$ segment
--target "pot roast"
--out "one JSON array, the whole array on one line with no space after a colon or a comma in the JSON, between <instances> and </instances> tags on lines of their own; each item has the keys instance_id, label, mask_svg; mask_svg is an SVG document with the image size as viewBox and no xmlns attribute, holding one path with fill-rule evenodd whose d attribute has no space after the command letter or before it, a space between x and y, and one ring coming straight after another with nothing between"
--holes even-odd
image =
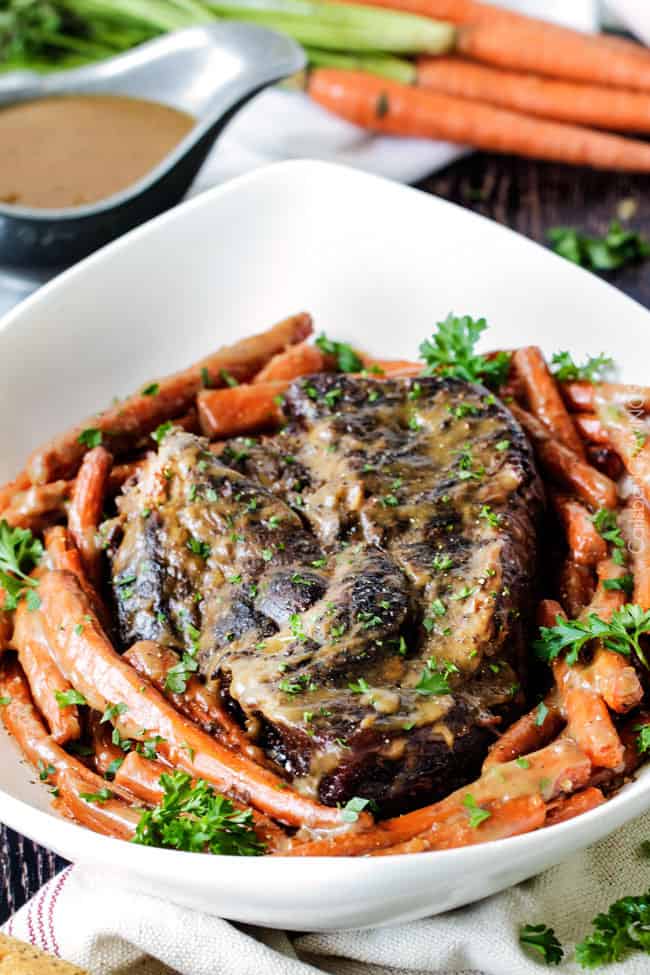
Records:
<instances>
[{"instance_id":1,"label":"pot roast","mask_svg":"<svg viewBox=\"0 0 650 975\"><path fill-rule=\"evenodd\" d=\"M123 648L142 638L159 642L185 656L297 789L328 804L344 803L356 796L374 800L384 815L433 801L475 777L494 733L521 711L526 673L525 646L536 571L536 537L543 496L528 441L509 411L485 388L455 379L380 380L321 373L294 381L285 398L286 429L272 437L230 440L217 455L201 437L172 430L118 500L118 517L104 526Z\"/></svg>"}]
</instances>

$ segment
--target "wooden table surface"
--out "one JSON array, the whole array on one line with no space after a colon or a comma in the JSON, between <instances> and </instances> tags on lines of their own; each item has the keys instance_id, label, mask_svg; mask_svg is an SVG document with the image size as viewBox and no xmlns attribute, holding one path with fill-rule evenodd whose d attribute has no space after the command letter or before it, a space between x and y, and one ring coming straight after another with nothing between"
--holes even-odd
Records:
<instances>
[{"instance_id":1,"label":"wooden table surface","mask_svg":"<svg viewBox=\"0 0 650 975\"><path fill-rule=\"evenodd\" d=\"M622 201L634 200L638 208L628 223L650 235L650 177L601 173L484 154L477 154L455 164L423 181L420 188L470 208L540 242L545 242L547 228L560 225L576 226L593 233L604 233ZM0 924L64 865L64 861L13 832L0 826ZM613 284L650 307L650 262L607 275Z\"/></svg>"}]
</instances>

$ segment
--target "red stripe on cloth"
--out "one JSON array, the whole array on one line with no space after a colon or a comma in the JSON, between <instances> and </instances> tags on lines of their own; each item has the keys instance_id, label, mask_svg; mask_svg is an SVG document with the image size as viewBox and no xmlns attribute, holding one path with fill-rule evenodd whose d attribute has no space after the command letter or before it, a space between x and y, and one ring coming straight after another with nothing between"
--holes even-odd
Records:
<instances>
[{"instance_id":1,"label":"red stripe on cloth","mask_svg":"<svg viewBox=\"0 0 650 975\"><path fill-rule=\"evenodd\" d=\"M52 946L52 951L57 957L61 957L59 945L56 937L54 923L54 910L60 895L73 867L68 867L62 872L53 885L48 885L48 887L53 886L51 898L48 902L47 909L48 926L51 938Z\"/></svg>"}]
</instances>

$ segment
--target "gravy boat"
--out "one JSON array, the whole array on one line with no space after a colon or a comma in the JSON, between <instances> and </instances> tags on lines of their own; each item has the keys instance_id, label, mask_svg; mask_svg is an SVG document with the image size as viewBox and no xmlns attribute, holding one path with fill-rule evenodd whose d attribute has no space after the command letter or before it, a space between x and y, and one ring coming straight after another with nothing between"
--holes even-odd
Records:
<instances>
[{"instance_id":1,"label":"gravy boat","mask_svg":"<svg viewBox=\"0 0 650 975\"><path fill-rule=\"evenodd\" d=\"M146 43L131 51L90 66L44 75L19 71L0 77L0 107L36 98L73 94L106 94L128 96L159 102L190 114L197 122L179 144L141 179L109 197L87 205L53 210L0 203L0 265L7 269L26 270L41 278L72 264L113 239L178 203L183 198L214 142L236 111L263 88L301 70L306 64L303 49L290 38L256 25L231 22L217 22L180 31Z\"/></svg>"}]
</instances>

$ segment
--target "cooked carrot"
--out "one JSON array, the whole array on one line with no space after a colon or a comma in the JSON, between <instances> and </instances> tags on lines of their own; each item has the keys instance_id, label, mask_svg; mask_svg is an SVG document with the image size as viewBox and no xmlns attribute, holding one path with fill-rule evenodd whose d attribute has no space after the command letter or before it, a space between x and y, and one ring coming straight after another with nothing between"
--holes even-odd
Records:
<instances>
[{"instance_id":1,"label":"cooked carrot","mask_svg":"<svg viewBox=\"0 0 650 975\"><path fill-rule=\"evenodd\" d=\"M365 371L372 373L377 372L377 378L402 378L415 377L421 375L423 371L423 364L404 360L390 360L378 359L362 355L361 357Z\"/></svg>"},{"instance_id":2,"label":"cooked carrot","mask_svg":"<svg viewBox=\"0 0 650 975\"><path fill-rule=\"evenodd\" d=\"M536 620L538 626L549 627L555 626L557 621L558 616L562 619L567 619L566 614L558 602L551 599L542 599L537 607Z\"/></svg>"},{"instance_id":3,"label":"cooked carrot","mask_svg":"<svg viewBox=\"0 0 650 975\"><path fill-rule=\"evenodd\" d=\"M591 412L595 411L597 396L613 405L630 408L637 413L650 412L650 387L631 384L609 383L598 383L597 385L584 381L561 382L560 387L564 398L570 408L578 411Z\"/></svg>"},{"instance_id":4,"label":"cooked carrot","mask_svg":"<svg viewBox=\"0 0 650 975\"><path fill-rule=\"evenodd\" d=\"M88 452L84 457L76 479L68 515L68 526L71 537L80 554L85 573L93 585L97 586L101 578L101 549L97 541L97 532L102 515L108 479L113 460L112 456L103 446L98 446Z\"/></svg>"},{"instance_id":5,"label":"cooked carrot","mask_svg":"<svg viewBox=\"0 0 650 975\"><path fill-rule=\"evenodd\" d=\"M579 502L566 495L556 491L550 491L550 497L563 525L571 558L579 565L594 566L600 561L607 557L607 544L596 529L589 511Z\"/></svg>"},{"instance_id":6,"label":"cooked carrot","mask_svg":"<svg viewBox=\"0 0 650 975\"><path fill-rule=\"evenodd\" d=\"M160 783L161 775L170 773L170 768L157 761L145 758L132 750L126 757L115 776L116 784L129 791L139 799L151 805L159 804L164 795L164 790ZM270 819L256 810L250 810L255 826L255 831L262 842L266 844L268 852L279 851L287 846L287 835ZM231 800L234 806L243 810L248 808L235 800Z\"/></svg>"},{"instance_id":7,"label":"cooked carrot","mask_svg":"<svg viewBox=\"0 0 650 975\"><path fill-rule=\"evenodd\" d=\"M592 599L595 591L595 580L593 572L589 567L579 565L570 559L566 559L561 567L558 585L560 600L569 617L576 619Z\"/></svg>"},{"instance_id":8,"label":"cooked carrot","mask_svg":"<svg viewBox=\"0 0 650 975\"><path fill-rule=\"evenodd\" d=\"M600 645L596 650L591 665L587 668L589 681L611 709L618 713L626 713L639 704L643 698L643 687L633 666L621 655Z\"/></svg>"},{"instance_id":9,"label":"cooked carrot","mask_svg":"<svg viewBox=\"0 0 650 975\"><path fill-rule=\"evenodd\" d=\"M488 103L528 115L595 128L637 133L650 132L650 97L645 94L596 85L580 84L482 65L457 57L420 57L417 66L418 85L451 95Z\"/></svg>"},{"instance_id":10,"label":"cooked carrot","mask_svg":"<svg viewBox=\"0 0 650 975\"><path fill-rule=\"evenodd\" d=\"M141 675L147 678L179 711L187 716L209 734L219 736L225 744L246 755L259 764L267 764L264 752L249 739L245 733L221 704L216 694L209 691L197 676L189 676L184 693L174 694L166 688L166 679L169 672L179 661L178 655L171 649L151 641L139 641L131 646L124 654L124 659Z\"/></svg>"},{"instance_id":11,"label":"cooked carrot","mask_svg":"<svg viewBox=\"0 0 650 975\"><path fill-rule=\"evenodd\" d=\"M488 768L479 779L456 791L440 802L379 823L366 831L353 834L337 834L309 841L294 840L287 856L351 856L362 855L412 839L465 810L464 801L469 793L478 804L538 794L547 802L559 795L580 789L587 784L592 770L591 762L571 739L561 738L546 747L528 755L524 767L515 761L501 764Z\"/></svg>"},{"instance_id":12,"label":"cooked carrot","mask_svg":"<svg viewBox=\"0 0 650 975\"><path fill-rule=\"evenodd\" d=\"M90 583L83 568L80 554L70 536L68 529L63 526L56 526L46 531L44 537L46 549L54 569L72 573L75 577L89 600L92 604L103 626L110 629L110 615L98 592Z\"/></svg>"},{"instance_id":13,"label":"cooked carrot","mask_svg":"<svg viewBox=\"0 0 650 975\"><path fill-rule=\"evenodd\" d=\"M606 398L605 394L598 391L596 395L596 413L608 435L612 445L620 456L626 468L645 497L650 503L650 443L648 442L650 431L637 417L633 417L624 407L613 403Z\"/></svg>"},{"instance_id":14,"label":"cooked carrot","mask_svg":"<svg viewBox=\"0 0 650 975\"><path fill-rule=\"evenodd\" d=\"M584 448L572 420L565 407L553 377L549 370L541 350L536 345L516 349L512 356L512 367L522 383L530 411L547 429L553 439L563 444L579 456L584 459Z\"/></svg>"},{"instance_id":15,"label":"cooked carrot","mask_svg":"<svg viewBox=\"0 0 650 975\"><path fill-rule=\"evenodd\" d=\"M613 45L603 45L598 39L576 32L567 32L533 20L515 22L502 18L471 24L459 30L457 49L460 54L498 67L592 84L650 91L650 61L639 56L634 49Z\"/></svg>"},{"instance_id":16,"label":"cooked carrot","mask_svg":"<svg viewBox=\"0 0 650 975\"><path fill-rule=\"evenodd\" d=\"M275 381L200 392L197 399L201 429L205 436L223 438L281 426L284 420L282 409L282 396L288 385L287 381Z\"/></svg>"},{"instance_id":17,"label":"cooked carrot","mask_svg":"<svg viewBox=\"0 0 650 975\"><path fill-rule=\"evenodd\" d=\"M254 378L252 383L263 383L279 381L289 382L296 378L314 373L326 371L331 368L331 358L325 356L318 346L303 342L275 355Z\"/></svg>"},{"instance_id":18,"label":"cooked carrot","mask_svg":"<svg viewBox=\"0 0 650 975\"><path fill-rule=\"evenodd\" d=\"M579 432L583 439L595 444L609 446L609 438L601 422L595 414L586 412L575 414L573 420Z\"/></svg>"},{"instance_id":19,"label":"cooked carrot","mask_svg":"<svg viewBox=\"0 0 650 975\"><path fill-rule=\"evenodd\" d=\"M587 464L577 455L564 445L552 439L543 425L533 416L513 403L509 407L533 442L540 461L551 477L562 485L571 488L582 499L594 507L615 508L617 501L617 485L607 477Z\"/></svg>"},{"instance_id":20,"label":"cooked carrot","mask_svg":"<svg viewBox=\"0 0 650 975\"><path fill-rule=\"evenodd\" d=\"M50 644L59 666L95 710L103 711L111 704L121 703L127 706L116 725L127 737L143 740L156 734L165 740L158 745L158 751L170 764L183 768L195 777L206 779L223 792L231 793L281 821L291 824L325 828L343 825L338 809L323 806L295 792L279 777L220 744L178 713L153 686L142 677L115 651L102 629L89 601L73 574L51 571L44 574L40 583L40 593ZM371 820L362 813L356 827L365 828Z\"/></svg>"},{"instance_id":21,"label":"cooked carrot","mask_svg":"<svg viewBox=\"0 0 650 975\"><path fill-rule=\"evenodd\" d=\"M56 784L56 776L61 770L71 768L88 783L91 789L104 784L93 772L57 744L47 730L33 701L27 681L21 668L16 660L4 660L0 666L0 696L9 700L0 710L0 715L7 729L14 738L30 764L41 773L46 781Z\"/></svg>"},{"instance_id":22,"label":"cooked carrot","mask_svg":"<svg viewBox=\"0 0 650 975\"><path fill-rule=\"evenodd\" d=\"M109 772L113 774L120 761L124 760L125 752L113 742L113 729L109 722L102 722L99 712L91 711L88 720L88 727L92 740L93 753L92 761L97 773L105 777Z\"/></svg>"},{"instance_id":23,"label":"cooked carrot","mask_svg":"<svg viewBox=\"0 0 650 975\"><path fill-rule=\"evenodd\" d=\"M0 486L0 514L9 505L16 494L27 489L31 483L28 473L24 471L17 475L15 479Z\"/></svg>"},{"instance_id":24,"label":"cooked carrot","mask_svg":"<svg viewBox=\"0 0 650 975\"><path fill-rule=\"evenodd\" d=\"M14 624L14 613L3 609L5 602L6 595L4 589L0 585L0 656L4 650L9 648L12 636Z\"/></svg>"},{"instance_id":25,"label":"cooked carrot","mask_svg":"<svg viewBox=\"0 0 650 975\"><path fill-rule=\"evenodd\" d=\"M650 172L650 146L643 142L562 123L530 118L520 114L470 100L415 88L366 73L319 67L310 73L308 91L313 100L340 117L370 130L395 135L445 140L491 151L509 153L601 169Z\"/></svg>"},{"instance_id":26,"label":"cooked carrot","mask_svg":"<svg viewBox=\"0 0 650 975\"><path fill-rule=\"evenodd\" d=\"M494 765L511 761L543 747L555 738L562 728L564 721L554 693L550 693L544 700L544 708L536 707L509 726L491 747L483 764L483 772Z\"/></svg>"},{"instance_id":27,"label":"cooked carrot","mask_svg":"<svg viewBox=\"0 0 650 975\"><path fill-rule=\"evenodd\" d=\"M18 652L19 659L31 690L32 696L47 724L54 741L62 745L81 738L81 729L77 705L60 706L56 695L70 692L72 688L52 658L44 633L41 611L30 611L22 600L16 610L13 644Z\"/></svg>"},{"instance_id":28,"label":"cooked carrot","mask_svg":"<svg viewBox=\"0 0 650 975\"><path fill-rule=\"evenodd\" d=\"M124 840L132 840L142 813L113 793L113 786L108 786L105 781L100 780L102 789L107 789L111 797L99 800L84 798L89 795L94 796L98 794L89 789L87 782L71 769L64 769L57 775L57 786L59 793L57 800L60 810L81 825L86 826L96 832Z\"/></svg>"},{"instance_id":29,"label":"cooked carrot","mask_svg":"<svg viewBox=\"0 0 650 975\"><path fill-rule=\"evenodd\" d=\"M624 752L622 744L602 697L583 681L580 666L569 667L564 660L558 658L553 663L553 671L563 710L567 720L567 734L574 739L578 746L588 757L595 766L616 769L622 765Z\"/></svg>"},{"instance_id":30,"label":"cooked carrot","mask_svg":"<svg viewBox=\"0 0 650 975\"><path fill-rule=\"evenodd\" d=\"M606 801L601 789L591 786L570 796L558 799L549 804L546 819L546 826L555 825L573 818L601 805Z\"/></svg>"},{"instance_id":31,"label":"cooked carrot","mask_svg":"<svg viewBox=\"0 0 650 975\"><path fill-rule=\"evenodd\" d=\"M628 568L619 565L611 558L601 560L596 567L598 582L594 595L589 605L584 612L592 612L604 619L609 620L613 612L621 608L624 603L628 601L624 590L607 588L605 583L625 577L628 573Z\"/></svg>"},{"instance_id":32,"label":"cooked carrot","mask_svg":"<svg viewBox=\"0 0 650 975\"><path fill-rule=\"evenodd\" d=\"M15 493L2 513L2 519L6 520L12 527L27 528L34 532L39 531L64 517L72 494L72 483L63 479L46 484L28 487Z\"/></svg>"},{"instance_id":33,"label":"cooked carrot","mask_svg":"<svg viewBox=\"0 0 650 975\"><path fill-rule=\"evenodd\" d=\"M139 473L144 463L146 458L119 464L114 464L109 475L107 487L107 494L112 497L121 490L126 482ZM197 420L197 429L198 427L198 418Z\"/></svg>"},{"instance_id":34,"label":"cooked carrot","mask_svg":"<svg viewBox=\"0 0 650 975\"><path fill-rule=\"evenodd\" d=\"M79 439L88 430L94 431L91 441L100 437L116 456L136 446L138 442L163 422L181 415L191 407L195 396L206 385L214 387L224 386L229 375L238 381L248 381L278 352L307 338L313 329L310 315L302 313L286 319L265 332L240 341L215 353L185 370L162 379L158 383L142 386L147 390L154 388L155 392L149 395L140 392L75 426L37 450L30 457L27 468L31 482L40 484L74 475L87 449L87 438Z\"/></svg>"}]
</instances>

